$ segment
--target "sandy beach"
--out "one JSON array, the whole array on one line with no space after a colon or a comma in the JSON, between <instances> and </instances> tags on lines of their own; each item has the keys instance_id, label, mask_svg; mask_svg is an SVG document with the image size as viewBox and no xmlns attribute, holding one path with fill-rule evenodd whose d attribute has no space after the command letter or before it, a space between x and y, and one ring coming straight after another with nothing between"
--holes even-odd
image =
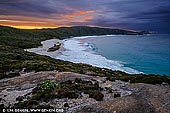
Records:
<instances>
[{"instance_id":1,"label":"sandy beach","mask_svg":"<svg viewBox=\"0 0 170 113\"><path fill-rule=\"evenodd\" d=\"M57 55L62 54L63 50L64 52L65 50L63 42L66 40L53 39L49 39L51 40L42 41L41 44L43 45L37 48L25 49L25 51L36 53L42 55L51 56L49 57L56 58L56 56L59 56ZM54 44L59 44L57 43L61 44L60 48L58 50L54 51L48 52L48 49L54 46Z\"/></svg>"},{"instance_id":2,"label":"sandy beach","mask_svg":"<svg viewBox=\"0 0 170 113\"><path fill-rule=\"evenodd\" d=\"M26 51L31 52L42 55L45 55L51 57L55 59L61 59L59 60L69 61L75 63L82 63L87 64L98 67L103 68L111 69L114 70L118 70L132 74L140 73L142 73L134 69L127 67L123 66L125 65L119 61L107 59L106 57L99 54L97 54L91 49L93 49L92 45L90 45L86 43L86 45L81 42L80 40L85 39L92 37L102 37L106 36L107 38L107 35L102 35L104 36L86 36L76 37L68 39L62 40L56 39L52 39L44 41L41 42L42 46L37 48L26 49ZM48 52L49 48L55 47L54 46L54 44L61 44L60 48L57 50ZM97 60L98 62L95 61Z\"/></svg>"}]
</instances>

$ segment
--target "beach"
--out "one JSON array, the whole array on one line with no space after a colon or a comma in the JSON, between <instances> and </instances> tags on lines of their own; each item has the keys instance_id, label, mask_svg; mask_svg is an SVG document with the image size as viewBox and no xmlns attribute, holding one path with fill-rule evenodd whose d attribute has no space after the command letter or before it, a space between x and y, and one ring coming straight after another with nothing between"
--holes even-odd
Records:
<instances>
[{"instance_id":1,"label":"beach","mask_svg":"<svg viewBox=\"0 0 170 113\"><path fill-rule=\"evenodd\" d=\"M113 70L117 70L125 72L131 74L138 74L142 73L149 74L154 74L169 75L170 71L168 67L170 66L170 63L168 63L170 54L169 49L168 50L170 40L169 39L169 35L141 35L143 36L137 35L133 36L123 35L103 35L101 36L87 36L75 37L63 40L54 39L48 40L42 42L42 47L27 49L27 51L37 53L37 54L49 56L53 58L71 62L76 63L90 64L90 65L102 68L105 68ZM59 49L55 51L47 52L49 48L53 47L53 45L58 43L62 43Z\"/></svg>"},{"instance_id":2,"label":"beach","mask_svg":"<svg viewBox=\"0 0 170 113\"><path fill-rule=\"evenodd\" d=\"M43 47L34 48L30 49L26 49L26 51L31 52L33 52L37 54L49 56L53 58L76 63L80 63L89 64L97 67L110 69L114 70L118 70L132 74L142 73L138 71L128 67L125 67L121 61L111 60L99 54L97 54L93 51L87 49L89 48L94 49L93 45L88 44L90 43L84 43L80 41L84 39L103 37L107 37L116 36L114 35L103 35L101 36L87 36L75 37L68 39L63 40L53 39L48 40L41 42L42 46ZM54 44L58 44L56 43L61 43L61 45L60 49L56 50L57 51L48 52L48 49L52 47L53 47Z\"/></svg>"},{"instance_id":3,"label":"beach","mask_svg":"<svg viewBox=\"0 0 170 113\"><path fill-rule=\"evenodd\" d=\"M63 42L66 40L53 39L49 39L51 40L42 41L41 44L43 45L37 48L25 49L25 51L36 53L42 55L51 56L49 57L55 58L57 58L55 57L61 54L62 54L63 51L65 51L64 44ZM56 45L54 44L60 44L60 45L59 49L58 49L54 51L50 51L48 50Z\"/></svg>"}]
</instances>

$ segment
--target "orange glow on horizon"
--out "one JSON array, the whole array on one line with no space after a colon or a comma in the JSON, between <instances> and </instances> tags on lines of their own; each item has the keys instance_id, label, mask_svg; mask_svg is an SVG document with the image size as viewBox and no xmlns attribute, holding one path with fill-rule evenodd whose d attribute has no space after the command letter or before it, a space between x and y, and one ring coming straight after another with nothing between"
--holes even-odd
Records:
<instances>
[{"instance_id":1,"label":"orange glow on horizon","mask_svg":"<svg viewBox=\"0 0 170 113\"><path fill-rule=\"evenodd\" d=\"M16 28L23 29L34 29L51 28L57 28L63 26L71 26L70 22L71 23L80 23L80 24L84 22L91 21L89 20L93 19L93 14L91 14L95 12L94 10L90 10L86 11L76 11L73 13L67 14L55 15L57 14L49 15L52 18L47 18L35 17L27 16L9 15L1 15L0 18L0 25L9 26Z\"/></svg>"},{"instance_id":2,"label":"orange glow on horizon","mask_svg":"<svg viewBox=\"0 0 170 113\"><path fill-rule=\"evenodd\" d=\"M56 27L44 27L32 26L9 26L12 27L20 29L37 29L50 28L58 28L60 26Z\"/></svg>"},{"instance_id":3,"label":"orange glow on horizon","mask_svg":"<svg viewBox=\"0 0 170 113\"><path fill-rule=\"evenodd\" d=\"M57 26L43 25L38 25L34 24L36 25L32 25L30 24L31 25L27 24L29 25L25 24L26 25L22 24L24 25L20 24L22 25L18 24L19 25L15 24L9 24L11 23L7 24L1 24L0 22L0 25L5 26L7 26L20 29L37 29L50 28L57 28L61 26Z\"/></svg>"},{"instance_id":4,"label":"orange glow on horizon","mask_svg":"<svg viewBox=\"0 0 170 113\"><path fill-rule=\"evenodd\" d=\"M51 21L53 20L47 19L33 17L23 16L17 16L13 15L15 16L9 15L10 16L1 15L0 20L0 25L14 27L14 28L25 29L35 29L50 28L56 28L60 26L58 25L56 25L56 24Z\"/></svg>"},{"instance_id":5,"label":"orange glow on horizon","mask_svg":"<svg viewBox=\"0 0 170 113\"><path fill-rule=\"evenodd\" d=\"M0 24L0 25L5 26L7 26L19 29L42 29L46 28L44 29L51 28L58 28L62 26L53 26L55 27L51 26L33 26L23 25L25 26L19 25L21 26L8 25Z\"/></svg>"}]
</instances>

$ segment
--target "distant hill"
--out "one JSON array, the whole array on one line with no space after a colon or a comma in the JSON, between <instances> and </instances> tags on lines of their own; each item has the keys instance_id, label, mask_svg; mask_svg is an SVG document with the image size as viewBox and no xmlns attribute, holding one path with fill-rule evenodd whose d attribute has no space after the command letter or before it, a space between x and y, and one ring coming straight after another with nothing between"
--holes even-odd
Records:
<instances>
[{"instance_id":1,"label":"distant hill","mask_svg":"<svg viewBox=\"0 0 170 113\"><path fill-rule=\"evenodd\" d=\"M59 39L63 39L72 37L77 36L84 36L103 35L109 35L113 34L118 35L141 35L145 33L146 32L137 32L125 30L119 29L100 28L98 27L79 26L67 27L62 27L53 29L47 28L49 29L30 29L32 30L18 29L14 28L5 26L0 26L0 44L2 45L6 44L4 45L16 46L22 48L31 48L36 47L41 45L40 42L44 40L55 38Z\"/></svg>"}]
</instances>

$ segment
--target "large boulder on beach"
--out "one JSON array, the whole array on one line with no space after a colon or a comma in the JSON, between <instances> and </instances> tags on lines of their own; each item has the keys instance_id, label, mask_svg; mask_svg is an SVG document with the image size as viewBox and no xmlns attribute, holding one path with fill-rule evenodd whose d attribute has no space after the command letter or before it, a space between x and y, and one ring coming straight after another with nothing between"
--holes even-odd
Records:
<instances>
[{"instance_id":1,"label":"large boulder on beach","mask_svg":"<svg viewBox=\"0 0 170 113\"><path fill-rule=\"evenodd\" d=\"M54 44L54 46L49 48L47 51L48 52L52 52L57 50L60 49L61 43L56 43L58 44Z\"/></svg>"}]
</instances>

